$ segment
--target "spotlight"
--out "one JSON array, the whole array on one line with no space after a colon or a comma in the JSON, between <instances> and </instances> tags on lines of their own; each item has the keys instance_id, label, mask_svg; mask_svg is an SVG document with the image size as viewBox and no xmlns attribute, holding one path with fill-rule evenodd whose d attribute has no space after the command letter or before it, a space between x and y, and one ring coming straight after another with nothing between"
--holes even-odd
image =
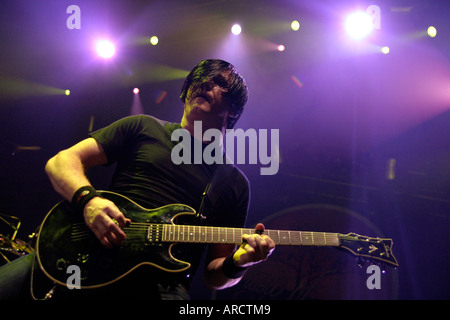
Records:
<instances>
[{"instance_id":1,"label":"spotlight","mask_svg":"<svg viewBox=\"0 0 450 320\"><path fill-rule=\"evenodd\" d=\"M291 29L294 31L298 31L300 27L300 23L296 20L295 20L293 21L292 21L291 25Z\"/></svg>"},{"instance_id":2,"label":"spotlight","mask_svg":"<svg viewBox=\"0 0 450 320\"><path fill-rule=\"evenodd\" d=\"M430 26L427 30L427 32L428 36L432 37L432 38L436 36L437 34L437 30L434 26Z\"/></svg>"},{"instance_id":3,"label":"spotlight","mask_svg":"<svg viewBox=\"0 0 450 320\"><path fill-rule=\"evenodd\" d=\"M116 50L114 45L111 41L107 40L100 40L98 41L97 41L95 49L96 49L97 54L101 57L105 59L108 59L114 56Z\"/></svg>"},{"instance_id":4,"label":"spotlight","mask_svg":"<svg viewBox=\"0 0 450 320\"><path fill-rule=\"evenodd\" d=\"M68 96L69 96L71 92L69 91L71 90L65 90L65 95Z\"/></svg>"},{"instance_id":5,"label":"spotlight","mask_svg":"<svg viewBox=\"0 0 450 320\"><path fill-rule=\"evenodd\" d=\"M345 29L348 35L352 38L356 40L360 40L366 37L372 32L374 28L373 21L372 17L366 12L359 11L353 13L348 16L345 22Z\"/></svg>"},{"instance_id":6,"label":"spotlight","mask_svg":"<svg viewBox=\"0 0 450 320\"><path fill-rule=\"evenodd\" d=\"M138 94L140 92L139 88L134 88L133 91L134 94Z\"/></svg>"},{"instance_id":7,"label":"spotlight","mask_svg":"<svg viewBox=\"0 0 450 320\"><path fill-rule=\"evenodd\" d=\"M285 46L283 45L278 45L277 50L281 52L285 50Z\"/></svg>"},{"instance_id":8,"label":"spotlight","mask_svg":"<svg viewBox=\"0 0 450 320\"><path fill-rule=\"evenodd\" d=\"M238 24L234 24L231 29L231 32L235 35L239 35L241 33L242 29L240 25Z\"/></svg>"},{"instance_id":9,"label":"spotlight","mask_svg":"<svg viewBox=\"0 0 450 320\"><path fill-rule=\"evenodd\" d=\"M387 46L385 46L381 48L380 51L384 54L388 54L390 52L390 48Z\"/></svg>"},{"instance_id":10,"label":"spotlight","mask_svg":"<svg viewBox=\"0 0 450 320\"><path fill-rule=\"evenodd\" d=\"M150 43L153 45L157 45L159 41L158 37L156 36L152 36L150 39Z\"/></svg>"}]
</instances>

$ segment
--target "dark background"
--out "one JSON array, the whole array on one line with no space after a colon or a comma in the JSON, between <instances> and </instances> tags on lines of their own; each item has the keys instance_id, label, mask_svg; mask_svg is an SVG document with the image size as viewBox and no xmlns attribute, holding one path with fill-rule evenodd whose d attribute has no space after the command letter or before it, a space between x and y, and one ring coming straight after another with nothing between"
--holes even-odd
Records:
<instances>
[{"instance_id":1,"label":"dark background","mask_svg":"<svg viewBox=\"0 0 450 320\"><path fill-rule=\"evenodd\" d=\"M291 294L306 284L291 288L273 274L290 274L286 266L311 248L279 248L272 261L246 277L240 287L218 293L210 293L196 280L192 298L255 298L268 299L327 298L450 299L449 284L450 154L450 47L449 4L445 1L413 1L385 0L363 1L245 1L118 1L8 0L0 2L0 214L17 217L22 221L17 238L27 241L52 206L61 199L53 190L44 172L45 162L57 152L84 138L87 134L133 112L133 87L140 87L141 111L172 122L181 120L183 106L178 97L183 79L194 65L204 58L221 58L232 62L245 77L250 91L250 98L238 127L245 129L279 129L281 165L276 176L260 176L260 165L242 165L253 187L248 226L264 220L267 228L362 233L394 239L393 251L400 264L398 270L387 268L380 297L364 288L350 296L344 294L354 287L332 287L339 279L323 277L319 293ZM343 16L355 8L366 8L370 3L381 7L381 26L364 45L349 41L342 28ZM105 34L117 41L117 54L110 62L97 59L92 49L94 38ZM73 3L81 8L81 30L68 30L66 8ZM97 188L106 188L112 168L100 168L89 173ZM276 295L264 291L264 281L283 287L284 294ZM236 22L242 23L243 33L238 37L230 35L230 26ZM439 30L436 38L427 37L425 32L430 24ZM355 271L363 287L368 276L363 268ZM290 29L292 19L300 20L301 29L295 32ZM147 42L151 35L158 35L160 43L153 47ZM378 47L388 45L391 51L388 55L381 54ZM260 285L250 285L255 274L260 276ZM0 222L2 235L13 232ZM296 277L303 273L294 266L290 272ZM287 46L284 52L276 51L277 43ZM310 255L329 254L319 248ZM319 294L325 291L335 291L333 296ZM65 88L72 90L69 96L64 95ZM305 256L302 265L309 263Z\"/></svg>"}]
</instances>

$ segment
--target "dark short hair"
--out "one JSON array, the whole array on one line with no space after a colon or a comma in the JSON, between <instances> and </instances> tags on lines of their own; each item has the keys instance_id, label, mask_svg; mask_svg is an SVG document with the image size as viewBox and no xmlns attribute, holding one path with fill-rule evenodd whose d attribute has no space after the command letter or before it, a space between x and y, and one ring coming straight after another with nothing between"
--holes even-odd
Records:
<instances>
[{"instance_id":1,"label":"dark short hair","mask_svg":"<svg viewBox=\"0 0 450 320\"><path fill-rule=\"evenodd\" d=\"M224 100L230 102L231 106L231 110L228 110L233 114L228 118L227 129L232 129L242 113L245 105L248 99L248 90L245 82L242 76L239 75L235 68L231 63L217 59L208 59L202 61L196 66L191 71L186 78L181 91L180 99L184 104L188 90L192 85L209 81L215 82L214 79L219 77L224 72L231 71L227 79L226 83L215 83L228 90L223 95Z\"/></svg>"}]
</instances>

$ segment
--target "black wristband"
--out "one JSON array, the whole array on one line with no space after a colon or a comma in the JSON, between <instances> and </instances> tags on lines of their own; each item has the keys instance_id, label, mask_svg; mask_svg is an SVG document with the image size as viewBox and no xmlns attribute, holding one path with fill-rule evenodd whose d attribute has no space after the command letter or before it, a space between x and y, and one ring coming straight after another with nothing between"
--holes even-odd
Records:
<instances>
[{"instance_id":1,"label":"black wristband","mask_svg":"<svg viewBox=\"0 0 450 320\"><path fill-rule=\"evenodd\" d=\"M101 195L96 189L91 186L85 186L80 188L74 193L74 194L72 198L72 203L75 208L76 211L79 212L83 213L83 210L87 203L88 202L95 197L101 197Z\"/></svg>"},{"instance_id":2,"label":"black wristband","mask_svg":"<svg viewBox=\"0 0 450 320\"><path fill-rule=\"evenodd\" d=\"M233 251L233 254L229 255L223 262L222 269L223 272L226 277L232 279L236 279L241 277L244 275L248 268L244 267L240 267L235 265L233 257L234 253Z\"/></svg>"}]
</instances>

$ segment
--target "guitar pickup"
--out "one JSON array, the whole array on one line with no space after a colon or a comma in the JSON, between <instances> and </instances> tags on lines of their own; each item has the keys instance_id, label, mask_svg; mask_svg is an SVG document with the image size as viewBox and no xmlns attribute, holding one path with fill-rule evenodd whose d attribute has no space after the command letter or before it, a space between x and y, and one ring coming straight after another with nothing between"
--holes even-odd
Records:
<instances>
[{"instance_id":1,"label":"guitar pickup","mask_svg":"<svg viewBox=\"0 0 450 320\"><path fill-rule=\"evenodd\" d=\"M160 244L162 241L162 237L163 225L161 224L150 224L148 228L147 235L147 240L150 244L154 245L155 244Z\"/></svg>"}]
</instances>

